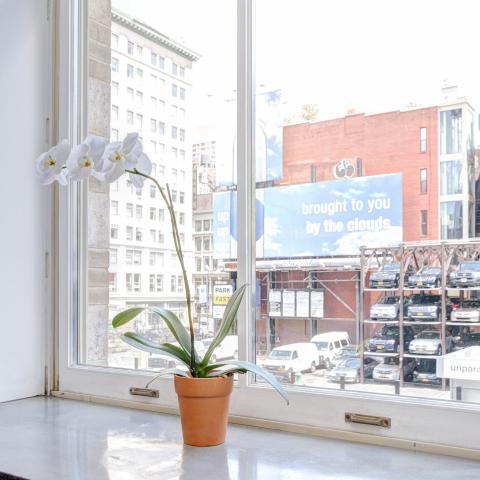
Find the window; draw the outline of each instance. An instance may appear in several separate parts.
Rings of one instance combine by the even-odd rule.
[[[112,33],[111,36],[111,44],[112,48],[118,48],[119,40],[119,36],[116,34]]]
[[[143,115],[137,113],[136,115],[137,125],[139,129],[143,128]]]
[[[133,65],[127,64],[127,78],[133,78],[134,76],[134,69]]]
[[[171,275],[171,289],[170,287],[171,292],[176,292],[176,277],[175,275]]]
[[[119,92],[119,86],[118,82],[116,82],[112,81],[111,85],[112,89],[112,95],[114,96],[118,96]]]
[[[175,162],[177,161],[178,151],[179,150],[175,147],[172,147],[171,151],[172,153],[172,161]]]
[[[143,54],[143,47],[139,45],[137,45],[137,55],[141,57]]]
[[[155,276],[154,274],[150,274],[149,277],[149,291],[151,292],[155,292]]]
[[[427,169],[421,169],[420,172],[420,192],[423,193],[427,193]]]
[[[171,194],[172,200],[173,202],[177,202],[177,190],[171,190]]]
[[[179,224],[181,225],[185,225],[185,214],[184,212],[180,212],[179,215]]]
[[[428,211],[426,210],[422,210],[420,211],[421,221],[421,235],[423,236],[427,236],[428,234]]]
[[[179,132],[179,139],[181,142],[185,142],[185,131],[184,129],[180,129]]]
[[[420,153],[425,153],[427,150],[427,128],[425,127],[421,127],[420,130]]]
[[[165,220],[165,211],[163,209],[159,209],[158,212],[158,219],[160,223],[163,223]]]
[[[183,284],[183,277],[181,276],[177,276],[177,291],[180,293],[184,291]]]
[[[165,111],[165,102],[163,100],[159,100],[159,111],[162,115]]]
[[[158,175],[160,178],[164,178],[165,176],[165,166],[163,165],[159,165],[158,168]]]
[[[140,228],[136,228],[136,241],[141,242],[143,237],[142,234],[142,229]]]
[[[163,266],[164,264],[164,256],[163,252],[151,251],[150,254],[149,258],[149,262],[150,266]]]
[[[441,239],[460,239],[463,235],[462,227],[463,223],[463,207],[461,201],[453,201],[449,202],[440,202],[440,217]]]
[[[165,242],[165,237],[163,233],[162,232],[158,232],[158,243],[160,244],[164,244]]]
[[[183,164],[185,161],[185,152],[184,150],[180,150],[180,160]]]
[[[178,170],[176,168],[172,168],[172,177],[175,183],[177,181],[178,177]]]
[[[153,66],[156,66],[157,64],[157,54],[153,52],[151,52],[151,54],[150,61]]]
[[[204,264],[204,269],[205,271],[209,271],[210,269],[210,257],[206,256],[204,258],[203,256]]]
[[[139,68],[136,69],[136,74],[139,79],[143,79],[143,70]]]
[[[135,273],[134,275],[133,273],[133,291],[136,292],[140,292],[141,290],[141,276],[139,273]]]
[[[440,112],[440,154],[447,154],[462,153],[462,109],[460,108]]]
[[[117,249],[110,249],[109,252],[109,264],[112,265],[116,265],[117,263]]]
[[[133,204],[131,203],[127,203],[126,206],[126,216],[129,218],[133,218]]]
[[[118,225],[110,225],[110,238],[116,240],[118,239]]]
[[[112,58],[111,61],[111,68],[112,72],[118,72],[119,70],[119,60],[116,58]]]
[[[317,168],[316,164],[312,164],[310,167],[310,181],[311,183],[315,183],[317,180]]]
[[[151,229],[150,232],[150,241],[153,243],[157,242],[156,241],[156,230]]]
[[[180,77],[183,78],[185,77],[185,69],[184,67],[180,67],[179,72],[180,70]]]
[[[201,252],[202,248],[202,238],[200,237],[196,237],[195,240],[195,251],[200,252]]]
[[[133,103],[134,96],[134,92],[133,88],[129,87],[127,87],[127,96],[130,103]]]
[[[159,274],[157,274],[156,277],[156,291],[158,292],[162,292],[163,290],[163,275]]]
[[[165,134],[165,124],[166,123],[158,121],[158,133],[162,136],[166,135]]]
[[[195,232],[201,232],[202,230],[202,221],[200,220],[196,220],[195,223]]]
[[[177,130],[178,130],[176,126],[172,126],[171,129],[171,135],[172,139],[177,139]]]
[[[203,231],[207,232],[208,231],[210,230],[210,220],[203,220]]]
[[[156,219],[156,208],[152,207],[150,207],[150,220],[155,221]]]
[[[133,112],[129,110],[127,110],[127,122],[129,125],[133,125]]]
[[[201,272],[202,270],[202,258],[200,257],[195,257],[195,261],[196,269],[197,272]]]
[[[153,96],[150,97],[151,108],[154,110],[158,109],[157,108],[157,98]]]
[[[159,56],[158,59],[158,65],[160,69],[164,69],[165,67],[165,58],[161,56]]]
[[[178,86],[176,84],[172,84],[172,87],[171,92],[173,97],[177,97],[178,93]]]
[[[135,209],[136,213],[136,218],[138,219],[142,219],[143,213],[143,209],[142,205],[136,205]]]
[[[143,103],[143,92],[139,91],[137,91],[136,94],[137,101],[138,105],[142,105]]]
[[[184,87],[180,88],[180,98],[181,100],[185,100],[186,96],[186,92]]]
[[[119,130],[114,128],[112,128],[111,131],[111,141],[118,141],[119,139]]]
[[[150,185],[150,198],[156,198],[156,189],[155,185]]]
[[[118,215],[118,209],[119,205],[118,201],[114,200],[111,200],[110,205],[110,214],[116,216]]]
[[[151,132],[155,133],[156,131],[157,123],[155,119],[151,119],[150,121],[150,125],[151,129],[150,127]]]
[[[443,195],[463,194],[463,164],[462,160],[452,160],[450,161],[440,161],[440,194]]]
[[[129,241],[133,240],[133,227],[131,226],[126,226],[126,240],[130,240]]]
[[[204,237],[203,242],[203,249],[206,251],[210,251],[210,237]]]
[[[130,41],[128,41],[127,46],[127,51],[129,55],[133,55],[134,51],[134,43]]]
[[[185,193],[180,191],[179,194],[179,202],[180,204],[184,204],[185,202]]]
[[[178,73],[178,65],[176,63],[172,63],[172,75],[177,75]]]

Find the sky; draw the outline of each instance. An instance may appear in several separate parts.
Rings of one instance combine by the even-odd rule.
[[[257,0],[255,13],[256,81],[259,91],[282,89],[284,117],[297,114],[305,102],[318,105],[320,119],[342,116],[350,109],[367,113],[401,109],[412,104],[419,106],[437,104],[441,101],[441,87],[446,83],[458,85],[458,94],[468,96],[474,105],[480,105],[480,49],[479,34],[480,2],[473,0]],[[204,121],[217,110],[213,107],[235,97],[236,84],[236,6],[234,0],[113,0],[113,6],[145,22],[174,39],[180,41],[202,56],[194,66],[195,105],[198,122]]]

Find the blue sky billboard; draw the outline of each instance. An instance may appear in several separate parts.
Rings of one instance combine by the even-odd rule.
[[[399,244],[403,239],[402,216],[402,174],[390,174],[341,180],[257,189],[256,210],[257,258],[278,258],[353,255],[359,254],[359,247],[363,245],[371,247]],[[237,239],[236,214],[236,191],[214,193],[214,253],[217,258],[230,259],[236,258]]]

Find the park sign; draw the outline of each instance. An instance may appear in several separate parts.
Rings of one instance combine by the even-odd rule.
[[[212,303],[213,319],[219,319],[223,318],[224,311],[230,299],[233,294],[233,285],[230,283],[223,282],[221,283],[215,283],[213,286]]]
[[[256,189],[256,258],[278,258],[358,255],[361,246],[378,247],[398,244],[403,241],[402,196],[402,174],[390,174],[331,181]],[[227,259],[235,259],[237,244],[237,191],[227,191],[214,193],[214,254],[216,258]]]

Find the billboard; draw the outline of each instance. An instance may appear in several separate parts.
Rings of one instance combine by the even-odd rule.
[[[359,177],[350,179],[257,189],[256,208],[256,236],[257,258],[280,258],[348,255],[358,255],[360,246],[376,247],[399,244],[403,239],[402,216],[402,174],[389,174],[369,177]],[[237,237],[236,191],[214,193],[214,254],[217,258],[228,259],[236,258]]]

